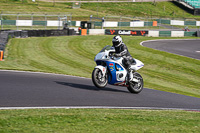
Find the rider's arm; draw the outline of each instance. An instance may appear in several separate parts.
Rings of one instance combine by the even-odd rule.
[[[114,55],[118,56],[116,57],[121,57],[127,54],[127,47],[125,45],[122,47],[122,51],[119,53]]]

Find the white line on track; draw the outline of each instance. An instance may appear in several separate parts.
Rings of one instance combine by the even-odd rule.
[[[198,53],[200,53],[200,51],[195,51]]]
[[[189,109],[185,108],[187,109],[181,108],[167,108],[151,107],[118,107],[102,106],[55,106],[51,107],[0,107],[0,110],[12,110],[27,109],[128,109],[143,110],[179,110],[192,111],[196,111],[200,112],[200,109]]]

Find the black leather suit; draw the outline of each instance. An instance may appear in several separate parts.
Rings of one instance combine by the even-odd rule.
[[[131,55],[128,50],[127,46],[122,42],[122,43],[119,47],[115,47],[113,46],[115,49],[115,56],[118,57],[123,57],[123,61],[122,61],[124,65],[124,66],[129,72],[129,67],[130,69],[132,62],[133,64],[133,59]]]

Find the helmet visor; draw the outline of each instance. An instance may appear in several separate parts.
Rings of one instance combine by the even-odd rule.
[[[119,42],[115,41],[113,41],[113,46],[115,47],[119,45]]]

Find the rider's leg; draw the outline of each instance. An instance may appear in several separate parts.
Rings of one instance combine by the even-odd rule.
[[[133,70],[131,68],[132,63],[134,63],[133,60],[133,59],[130,55],[128,58],[128,64],[127,62],[128,66],[128,70],[129,74],[128,72],[129,76],[129,79],[127,80],[131,81],[133,78],[132,72]]]
[[[125,66],[127,70],[127,81],[129,82],[131,80],[132,76],[131,73],[132,75],[131,65],[132,61],[132,57],[125,57],[123,61],[124,61]]]
[[[130,65],[127,69],[128,74],[127,72],[128,78],[128,82],[131,81],[132,77],[132,71],[130,67],[132,66]]]

